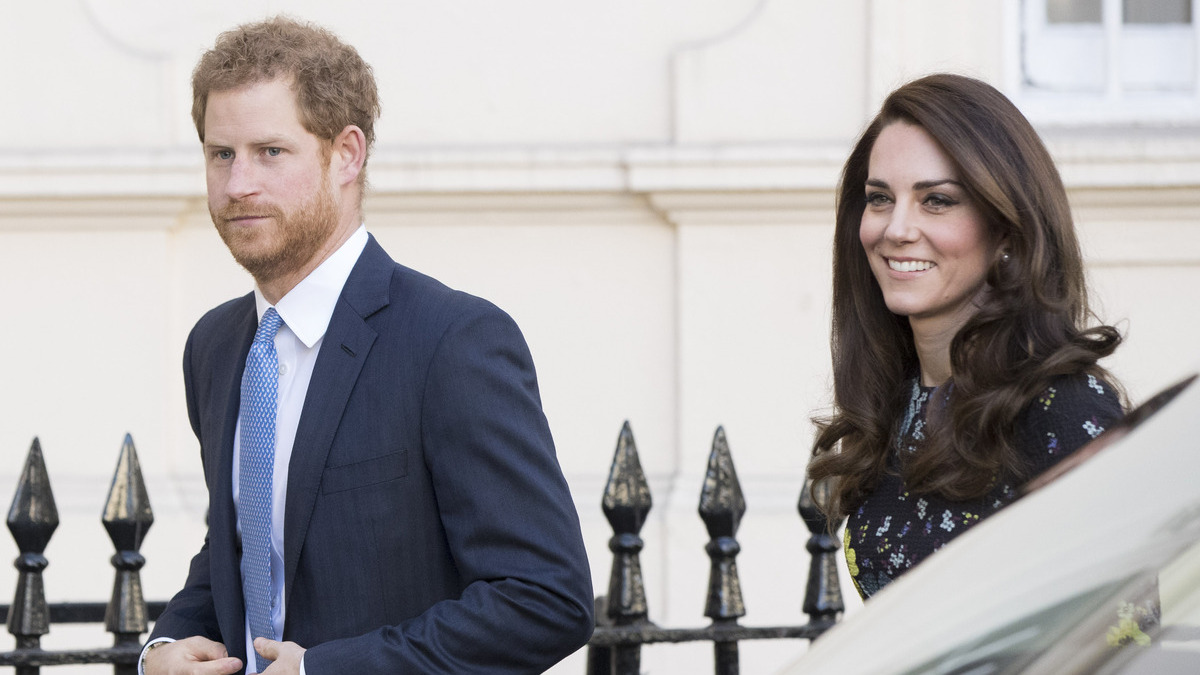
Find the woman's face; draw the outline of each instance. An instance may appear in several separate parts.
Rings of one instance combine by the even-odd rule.
[[[996,255],[997,244],[992,239],[982,215],[965,190],[953,161],[921,126],[899,121],[886,125],[877,138],[870,153],[865,193],[866,205],[859,229],[860,241],[891,312],[908,317],[914,330],[956,331],[976,312],[989,266]]]

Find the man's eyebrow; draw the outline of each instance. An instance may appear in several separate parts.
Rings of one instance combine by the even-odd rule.
[[[291,141],[287,138],[282,136],[272,136],[250,141],[247,145],[255,147],[290,145]],[[206,139],[203,145],[207,148],[231,148],[232,144],[221,142],[221,139],[211,140]]]

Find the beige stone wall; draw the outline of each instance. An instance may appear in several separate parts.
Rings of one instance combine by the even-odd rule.
[[[42,439],[63,522],[47,550],[46,592],[52,600],[105,599],[111,552],[98,518],[123,435],[134,434],[158,520],[145,542],[147,596],[165,598],[182,583],[186,562],[203,537],[204,494],[195,444],[186,421],[179,364],[186,332],[205,309],[250,289],[250,278],[233,263],[207,220],[201,160],[189,116],[188,72],[218,29],[280,9],[327,24],[357,46],[378,71],[384,104],[366,209],[368,226],[397,260],[496,302],[517,318],[533,350],[548,416],[584,523],[598,593],[605,591],[611,559],[599,500],[622,421],[630,420],[655,498],[642,558],[653,621],[672,626],[702,626],[707,537],[696,513],[704,464],[715,427],[724,424],[748,501],[739,564],[750,625],[799,623],[807,556],[796,504],[811,436],[809,417],[828,403],[829,256],[834,188],[846,151],[882,96],[907,78],[939,68],[974,74],[1002,86],[1011,78],[1011,2],[764,0],[555,1],[408,3],[61,1],[0,8],[0,54],[9,66],[0,75],[0,318],[0,498],[7,500],[32,437]],[[1200,135],[1192,129],[1054,128],[1044,131],[1071,191],[1099,312],[1126,329],[1128,342],[1109,363],[1139,401],[1196,367],[1200,329]],[[712,654],[707,645],[650,648],[642,661],[647,672],[703,672]],[[794,643],[743,645],[744,672],[772,672],[804,648]],[[16,571],[0,568],[0,593],[8,593]],[[2,536],[0,561],[15,558],[13,542]],[[578,657],[554,672],[582,672]]]

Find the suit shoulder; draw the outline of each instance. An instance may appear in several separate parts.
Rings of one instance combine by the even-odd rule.
[[[509,314],[490,301],[463,291],[454,289],[432,277],[402,265],[398,264],[392,276],[392,301],[400,303],[431,326],[446,326],[476,319],[489,318],[515,324]]]
[[[194,324],[189,337],[189,343],[204,342],[213,338],[222,336],[227,334],[232,326],[244,319],[247,315],[255,313],[255,302],[253,292],[243,296],[227,301],[209,310]]]
[[[211,322],[220,322],[232,316],[239,316],[249,310],[253,311],[255,304],[254,296],[252,292],[245,295],[226,301],[207,311],[197,322],[197,326]]]

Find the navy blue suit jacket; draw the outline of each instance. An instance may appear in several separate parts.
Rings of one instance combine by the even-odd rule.
[[[284,532],[286,623],[282,637],[306,648],[306,673],[538,673],[586,643],[593,629],[591,580],[575,509],[556,458],[527,346],[515,323],[497,307],[394,263],[372,237],[349,277],[321,346],[300,420],[288,474]],[[224,643],[231,656],[246,657],[236,518],[232,495],[232,449],[242,371],[257,322],[252,293],[211,310],[194,327],[183,358],[188,412],[200,445],[209,497],[209,528],[205,543],[192,562],[187,582],[156,623],[152,637],[205,636]]]

